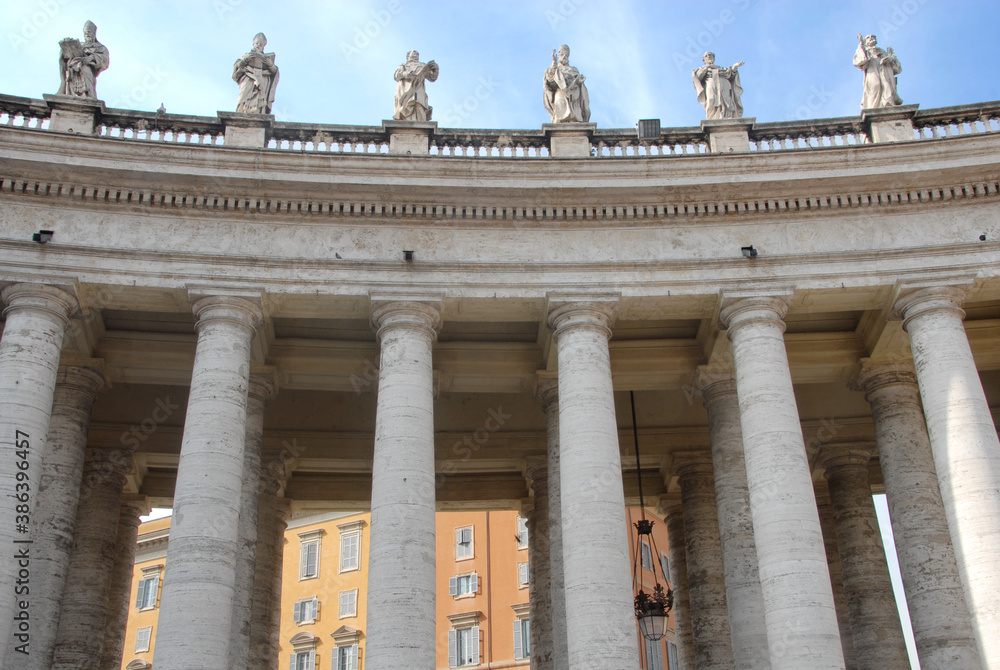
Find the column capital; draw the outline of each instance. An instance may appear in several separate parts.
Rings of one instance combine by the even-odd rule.
[[[102,390],[111,386],[107,380],[104,359],[75,359],[71,361],[61,361],[57,375],[57,385],[94,397]]]
[[[861,368],[855,383],[856,388],[868,394],[886,387],[901,384],[916,386],[917,382],[915,371],[911,360],[882,364],[873,363],[870,359],[861,359]]]
[[[432,341],[436,339],[442,320],[443,294],[439,293],[389,293],[381,294],[371,293],[370,297],[371,305],[371,321],[377,337],[380,341],[387,331],[398,328],[421,330],[430,334]]]
[[[134,519],[135,524],[139,526],[141,516],[144,516],[150,513],[151,509],[147,496],[135,494],[123,494],[121,503],[122,511],[122,516],[131,523]]]
[[[2,313],[6,317],[15,312],[23,310],[40,311],[54,316],[62,322],[64,326],[68,326],[70,317],[75,315],[80,311],[80,306],[76,296],[64,288],[38,283],[18,283],[6,286],[0,295],[6,306]]]
[[[275,519],[280,524],[287,524],[287,523],[291,516],[292,506],[292,501],[284,497],[276,499],[275,504]]]
[[[535,494],[536,495],[547,495],[548,473],[547,458],[543,456],[526,458],[523,470],[525,478]]]
[[[544,412],[547,413],[553,409],[558,410],[558,378],[556,373],[548,371],[540,371],[536,373],[535,394],[536,399],[541,405]]]
[[[672,453],[670,461],[670,469],[682,480],[691,477],[702,476],[714,480],[712,457],[710,451],[681,451]]]
[[[658,500],[657,513],[665,518],[663,519],[669,523],[672,517],[682,521],[682,511],[681,494],[676,492],[661,495]]]
[[[893,318],[903,320],[903,327],[905,331],[909,323],[916,316],[934,311],[949,311],[957,314],[964,320],[965,314],[962,306],[974,280],[970,277],[959,277],[932,282],[902,282],[897,287],[891,314]]]
[[[253,332],[263,322],[263,314],[259,295],[254,299],[249,292],[245,295],[237,295],[221,293],[213,293],[210,288],[203,293],[189,289],[189,294],[194,300],[192,308],[196,320],[195,329],[199,330],[206,323],[213,321],[224,321]]]
[[[719,321],[729,332],[730,339],[735,330],[746,325],[765,322],[779,325],[783,332],[785,327],[784,318],[787,313],[793,293],[793,288],[762,291],[723,291]]]
[[[819,448],[816,463],[824,469],[824,474],[827,479],[834,475],[836,470],[844,468],[862,468],[866,470],[875,450],[875,444],[871,442],[834,442],[824,444]]]
[[[548,295],[548,324],[557,338],[563,332],[572,328],[589,328],[599,330],[610,340],[621,294],[606,293],[602,294],[587,294],[553,293]]]
[[[249,379],[248,396],[259,400],[265,402],[271,399],[277,391],[278,386],[277,381],[277,370],[272,366],[264,366],[260,367],[252,367]]]
[[[736,394],[736,382],[733,368],[708,365],[703,365],[696,369],[694,381],[695,386],[707,403],[726,395]]]

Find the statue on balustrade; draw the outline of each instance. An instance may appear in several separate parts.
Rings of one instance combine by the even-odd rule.
[[[243,113],[270,114],[273,104],[279,76],[278,68],[274,63],[275,53],[264,53],[263,49],[267,43],[264,33],[259,33],[254,37],[252,50],[235,62],[232,78],[240,85],[236,111]]]
[[[570,49],[567,45],[563,45],[552,52],[552,65],[546,69],[543,81],[543,103],[553,123],[589,122],[590,117],[589,96],[585,83],[585,79],[576,68],[569,64]]]
[[[428,98],[425,87],[425,81],[435,82],[439,74],[439,67],[433,59],[425,64],[419,61],[419,53],[414,50],[408,52],[406,62],[399,66],[395,72],[394,78],[397,83],[395,97],[395,109],[393,117],[395,120],[427,122],[431,120],[433,108],[428,104]]]
[[[741,61],[728,68],[715,65],[715,54],[707,51],[703,57],[704,65],[693,71],[693,81],[699,103],[704,107],[707,119],[742,118],[743,108],[741,97],[743,90],[740,83],[739,68],[745,63]]]
[[[891,46],[887,52],[877,47],[876,37],[870,34],[864,37],[858,33],[859,44],[853,59],[854,65],[864,71],[864,89],[861,109],[881,108],[901,105],[903,101],[897,93],[897,76],[903,69]]]
[[[61,51],[60,60],[61,85],[58,94],[91,98],[96,99],[96,77],[109,67],[109,53],[107,48],[96,40],[96,24],[87,20],[83,29],[85,39],[83,43],[74,38],[65,38],[59,42]]]

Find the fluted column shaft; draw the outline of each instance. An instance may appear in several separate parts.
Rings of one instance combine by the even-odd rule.
[[[534,670],[552,670],[553,662],[551,617],[552,613],[550,565],[548,477],[546,459],[530,460],[525,471],[533,492],[532,506],[527,521],[529,532],[529,591],[531,619],[530,633],[531,641],[530,649],[531,665]]]
[[[827,443],[820,448],[819,460],[828,483],[835,524],[838,550],[842,561],[844,586],[850,617],[852,636],[859,670],[881,670],[898,667],[905,668],[909,662],[894,596],[868,477],[868,462],[872,455],[874,445]]]
[[[901,574],[920,663],[923,670],[942,670],[959,667],[978,668],[981,664],[949,532],[914,373],[910,365],[865,366],[858,381],[872,408],[877,446]]]
[[[679,496],[673,495],[661,499],[661,507],[664,511],[665,520],[667,524],[671,573],[671,583],[674,599],[673,613],[679,670],[696,670],[694,642],[691,620],[692,619],[686,555],[686,543],[684,518]]]
[[[157,667],[166,670],[196,670],[228,667],[231,632],[230,616],[219,616],[219,612],[232,613],[239,533],[239,517],[242,485],[251,340],[262,317],[258,303],[242,297],[212,295],[198,299],[194,305],[198,338],[174,496],[174,509],[168,548],[156,643]]]
[[[108,601],[118,541],[118,530],[123,488],[132,465],[131,449],[88,449],[84,472],[84,482],[79,505],[72,549],[52,665],[52,670],[98,670],[103,652],[105,627],[108,617]]]
[[[272,595],[275,570],[281,571],[280,564],[276,565],[276,557],[280,562],[280,555],[275,547],[276,538],[276,517],[277,495],[281,484],[276,473],[271,468],[262,468],[259,484],[259,496],[256,556],[253,586],[253,597],[251,614],[250,653],[249,666],[250,670],[269,670],[277,665],[277,658],[270,659],[271,610],[280,608],[280,601],[272,603]]]
[[[843,572],[839,550],[837,546],[836,526],[831,502],[827,487],[823,483],[821,492],[816,492],[818,513],[820,518],[835,604],[846,670],[859,670],[852,635],[850,617],[844,585]]]
[[[0,529],[0,544],[9,555],[7,560],[0,561],[0,633],[0,659],[5,659],[9,646],[17,653],[31,651],[31,622],[23,619],[32,615],[18,608],[15,589],[20,567],[13,554],[19,550],[30,551],[30,546],[22,543],[31,540],[32,516],[37,504],[43,452],[48,433],[60,353],[69,317],[77,307],[76,299],[66,292],[54,287],[37,284],[14,284],[3,289],[5,323],[0,346],[0,442],[7,452],[0,462]]]
[[[761,614],[764,609],[750,509],[739,407],[735,381],[730,373],[718,379],[701,377],[700,385],[708,418],[711,437],[712,466],[715,480],[716,505],[734,665],[738,670],[768,670],[770,666],[765,622]]]
[[[366,656],[369,670],[390,670],[401,667],[423,670],[435,669],[435,474],[432,348],[440,321],[440,302],[388,298],[373,301],[373,318],[381,348],[372,479],[371,525]]]
[[[909,335],[916,373],[946,516],[982,662],[987,669],[1000,666],[1000,552],[1000,443],[962,322],[965,312],[959,307],[964,299],[963,289],[943,286],[904,291],[894,307],[903,317],[903,327]]]
[[[131,602],[131,590],[140,521],[141,516],[148,514],[150,510],[145,498],[131,497],[121,502],[114,562],[108,595],[108,605],[100,670],[121,670],[128,617]]]
[[[787,299],[766,296],[729,299],[719,318],[727,327],[734,355],[752,519],[754,528],[772,669],[777,670],[842,670],[844,666],[836,614],[808,460],[805,449],[783,337]]]
[[[251,614],[254,591],[254,578],[258,533],[258,510],[260,491],[261,450],[263,434],[264,412],[267,400],[274,391],[272,376],[263,374],[251,374],[248,389],[246,429],[239,522],[239,534],[232,621],[232,641],[230,647],[230,667],[234,670],[246,670],[250,662],[251,637]]]
[[[734,667],[727,607],[713,473],[710,453],[680,452],[674,454],[673,463],[681,489],[689,593],[696,668],[700,670],[730,670]]]
[[[563,551],[569,666],[575,670],[634,670],[639,663],[631,589],[626,517],[608,343],[618,298],[587,298],[550,301],[549,325],[553,328],[558,360],[561,500]]]

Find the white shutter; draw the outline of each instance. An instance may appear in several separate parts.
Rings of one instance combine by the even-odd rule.
[[[316,576],[318,572],[317,568],[318,566],[318,553],[319,545],[316,543],[310,543],[307,548],[307,555],[308,559],[307,566],[307,576]]]
[[[357,665],[358,645],[350,645],[345,651],[346,653],[346,666],[344,670],[357,670]]]
[[[470,593],[477,594],[479,589],[478,582],[478,573],[472,573],[471,580]]]
[[[514,620],[513,625],[514,655],[514,659],[520,659],[524,657],[523,649],[522,628],[520,620]]]
[[[316,651],[310,651],[308,656],[307,663],[307,670],[315,670],[316,656]]]
[[[480,629],[478,625],[472,627],[472,651],[471,656],[474,664],[478,665],[480,661]]]
[[[308,619],[316,620],[318,617],[319,607],[319,603],[318,598],[314,598],[308,602],[310,616],[307,616]]]
[[[145,598],[147,606],[154,607],[157,605],[158,593],[159,576],[155,576],[150,580],[146,591]]]
[[[296,667],[297,654],[293,652],[290,659],[290,670],[297,670]]]
[[[293,622],[298,623],[302,621],[302,602],[295,602],[293,608]],[[294,661],[294,655],[293,658]]]
[[[449,661],[449,668],[453,668],[458,666],[457,655],[457,630],[449,630],[448,635]]]
[[[305,578],[308,574],[308,544],[304,544],[300,546],[300,562],[299,579]]]
[[[449,595],[453,597],[458,595],[458,577],[451,577],[449,580]]]
[[[143,606],[145,589],[147,584],[147,580],[141,580],[138,585],[136,601],[135,605],[137,609],[141,609]]]

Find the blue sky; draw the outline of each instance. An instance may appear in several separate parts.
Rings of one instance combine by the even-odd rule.
[[[58,89],[58,40],[65,36],[80,37],[85,19],[98,24],[98,39],[111,50],[111,67],[98,79],[98,92],[108,105],[152,111],[162,102],[171,113],[206,115],[235,108],[237,86],[231,79],[232,63],[250,48],[254,33],[264,31],[281,70],[274,111],[281,121],[375,125],[392,115],[393,73],[411,48],[440,64],[441,78],[427,87],[437,122],[444,127],[537,128],[548,119],[541,102],[541,79],[553,49],[566,42],[572,49],[571,61],[587,78],[593,117],[599,127],[632,127],[638,118],[660,118],[664,126],[695,126],[704,117],[691,83],[691,72],[706,49],[714,51],[723,66],[742,60],[745,113],[761,122],[852,115],[859,113],[862,75],[851,63],[859,32],[877,34],[881,47],[893,46],[904,68],[898,83],[904,102],[927,108],[1000,99],[1000,79],[987,73],[997,58],[997,0],[854,0],[804,3],[787,0],[708,0],[697,3],[582,0],[512,0],[496,2],[397,0],[287,0],[282,4],[252,0],[21,0],[4,0],[0,14],[0,50],[5,62],[0,93],[39,98]]]

